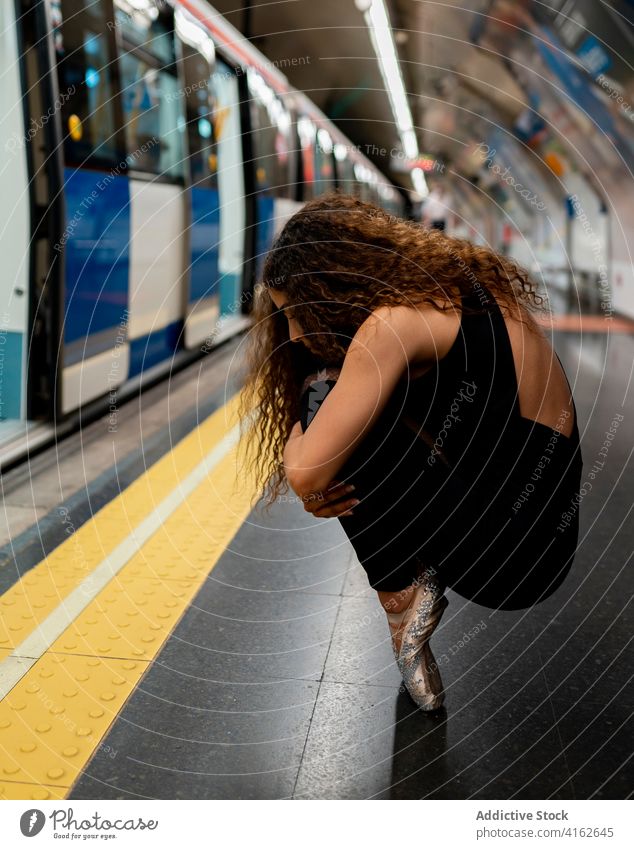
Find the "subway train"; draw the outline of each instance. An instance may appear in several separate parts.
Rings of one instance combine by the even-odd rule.
[[[1,192],[11,210],[0,235],[3,266],[2,424],[34,421],[61,422],[86,407],[117,396],[136,381],[166,373],[188,353],[205,351],[247,326],[250,296],[275,233],[302,203],[336,185],[378,203],[396,215],[408,214],[408,201],[302,92],[292,89],[284,75],[203,0],[18,0],[1,4],[0,21],[4,168],[0,177]]]

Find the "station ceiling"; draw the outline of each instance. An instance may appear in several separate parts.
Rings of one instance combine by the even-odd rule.
[[[447,166],[443,172],[472,179],[482,167],[481,151],[496,145],[536,173],[535,179],[556,182],[560,169],[579,168],[591,183],[602,170],[634,163],[634,4],[629,0],[550,0],[546,3],[529,0],[386,0],[420,151]],[[411,182],[400,158],[390,155],[401,147],[378,63],[363,15],[353,0],[291,0],[235,3],[217,0],[212,4],[285,74],[293,86],[304,91],[392,181],[411,189]]]

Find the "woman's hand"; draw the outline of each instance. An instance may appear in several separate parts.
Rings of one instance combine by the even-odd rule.
[[[338,481],[332,481],[324,491],[310,493],[302,497],[304,504],[304,509],[319,518],[325,518],[352,515],[352,507],[360,502],[352,496],[355,486],[350,484],[344,484]]]

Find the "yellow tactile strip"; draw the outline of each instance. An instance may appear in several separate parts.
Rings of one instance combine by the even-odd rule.
[[[99,746],[108,729],[226,547],[250,511],[255,487],[244,480],[236,487],[236,453],[233,447],[203,482],[172,514],[27,672],[0,703],[0,783],[7,798],[63,798]],[[195,451],[199,459],[212,447],[207,444]],[[102,510],[87,524],[98,525]],[[138,521],[142,518],[141,510],[134,504]],[[139,487],[136,498],[143,498],[144,489]],[[11,652],[1,650],[0,662]],[[174,480],[185,476],[177,469]]]
[[[67,791],[67,788],[44,784],[40,785],[14,781],[4,781],[5,776],[0,776],[0,800],[11,800],[30,799],[34,800],[63,799]],[[2,741],[5,735],[12,736],[12,726],[5,723],[11,721],[4,718],[0,722],[4,726],[0,728],[0,748],[3,744]],[[0,649],[0,663],[11,653],[9,649]]]
[[[162,644],[166,636],[172,629],[176,620],[199,587],[198,583],[191,582],[181,589],[170,586],[171,582],[139,578],[125,584],[115,578],[108,586],[51,647],[52,651],[76,654],[91,654],[105,657],[128,658],[144,658],[154,655],[156,645]]]
[[[118,496],[106,505],[87,522],[75,531],[73,527],[72,516],[60,511],[60,522],[66,526],[70,536],[39,564],[28,572],[0,597],[0,648],[16,648],[84,578],[115,549],[130,532],[190,473],[237,422],[237,396],[213,414]]]
[[[67,788],[45,785],[38,785],[31,783],[9,782],[4,783],[0,779],[0,800],[4,801],[13,800],[60,800],[65,798],[67,792]]]
[[[0,704],[0,780],[6,788],[10,782],[31,783],[55,788],[63,796],[99,744],[113,720],[147,668],[147,661],[115,660],[110,658],[106,661],[99,657],[58,655],[48,651]]]

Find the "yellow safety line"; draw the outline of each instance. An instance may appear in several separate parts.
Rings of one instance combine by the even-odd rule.
[[[44,621],[53,610],[117,547],[192,470],[237,421],[237,395],[223,407],[216,411],[121,493],[95,514],[90,520],[75,531],[72,514],[59,510],[59,520],[70,536],[39,564],[25,574],[0,597],[0,648],[15,648]],[[180,577],[185,577],[189,571],[184,567]]]
[[[0,799],[38,799],[65,798],[99,745],[106,733],[252,507],[255,483],[242,479],[237,487],[235,446],[210,474],[140,548],[0,702]],[[106,506],[79,530],[112,550],[123,534],[118,528],[116,541],[110,539],[115,515],[134,516],[137,524],[168,491],[169,482],[175,487],[212,448],[211,438],[221,439],[229,428],[225,409],[217,412],[153,467],[115,500],[121,503],[108,512]],[[0,649],[0,663],[10,655],[11,649]],[[236,408],[234,398],[226,407]]]

